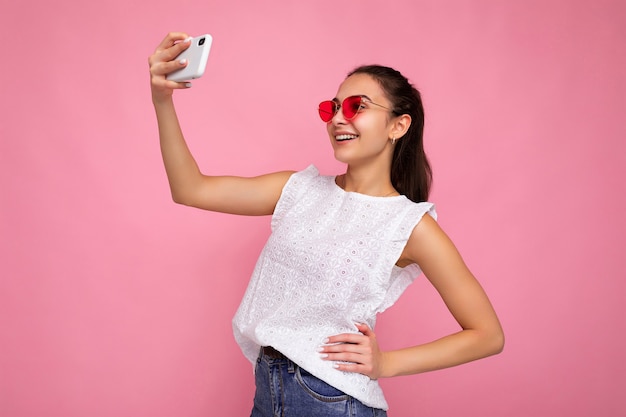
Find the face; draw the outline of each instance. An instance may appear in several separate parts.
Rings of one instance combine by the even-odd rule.
[[[390,110],[392,106],[377,81],[367,74],[354,74],[346,79],[340,86],[334,101],[338,104],[342,104],[347,97],[356,96],[364,96],[361,106],[356,115],[348,120],[341,109],[335,113],[331,120],[327,123],[327,129],[336,159],[342,162],[351,164],[375,161],[390,162],[393,150],[390,139],[394,136],[395,117]]]

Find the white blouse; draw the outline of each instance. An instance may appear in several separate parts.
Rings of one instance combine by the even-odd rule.
[[[374,328],[377,314],[391,306],[421,271],[415,263],[402,269],[395,265],[413,229],[426,212],[436,218],[433,203],[413,203],[404,196],[376,197],[345,191],[336,185],[334,176],[320,176],[315,166],[311,166],[291,176],[282,192],[271,221],[272,232],[259,258],[240,306],[233,320],[234,335],[245,356],[255,365],[261,346],[272,346],[312,374],[369,406],[386,410],[388,406],[378,382],[362,374],[345,372],[335,369],[332,362],[323,360],[317,350],[327,337],[342,333],[358,333],[355,323],[365,323]]]

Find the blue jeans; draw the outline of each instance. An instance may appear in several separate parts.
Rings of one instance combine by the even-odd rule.
[[[251,417],[365,417],[387,417],[386,411],[366,406],[359,401],[315,377],[285,357],[279,358],[266,355],[261,351],[255,369],[256,390]]]

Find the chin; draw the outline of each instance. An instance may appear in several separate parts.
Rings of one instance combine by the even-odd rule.
[[[339,162],[347,164],[354,159],[348,155],[347,156],[345,152],[342,152],[342,150],[334,149],[334,158]]]

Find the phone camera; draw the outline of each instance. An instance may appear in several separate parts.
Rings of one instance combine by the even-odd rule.
[[[199,38],[198,45],[200,46],[204,44],[205,43],[205,39],[204,37],[200,39]]]

